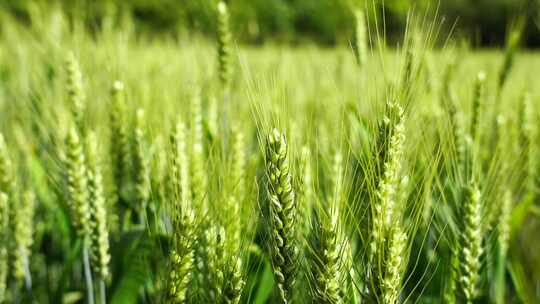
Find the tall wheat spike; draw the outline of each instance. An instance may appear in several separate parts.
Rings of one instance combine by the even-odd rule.
[[[223,304],[238,304],[240,301],[245,283],[242,277],[242,261],[240,257],[235,256],[231,256],[226,268],[225,273],[225,283],[223,291]]]
[[[314,252],[311,263],[312,271],[311,277],[314,281],[314,297],[318,303],[343,303],[342,292],[344,288],[341,284],[340,280],[342,276],[341,273],[344,269],[344,259],[341,257],[343,244],[339,226],[339,212],[342,195],[343,181],[342,157],[340,153],[335,153],[331,174],[332,181],[328,197],[321,208],[316,208],[311,246]]]
[[[8,265],[8,245],[6,241],[9,235],[8,230],[8,197],[5,193],[0,191],[0,236],[4,241],[0,243],[0,303],[4,303],[6,296],[7,289]]]
[[[112,97],[110,112],[111,142],[110,146],[111,150],[111,159],[113,167],[113,171],[116,187],[118,194],[118,198],[123,199],[127,187],[130,181],[131,172],[130,171],[130,162],[132,158],[131,153],[132,152],[130,144],[127,117],[127,113],[124,92],[124,84],[120,81],[114,81],[111,92]]]
[[[472,116],[471,121],[470,129],[470,133],[473,139],[473,140],[477,138],[479,119],[482,102],[484,87],[486,76],[484,72],[479,72],[476,79],[475,84],[473,100]]]
[[[69,102],[72,114],[79,132],[84,132],[84,114],[86,110],[86,105],[85,96],[83,88],[82,75],[78,62],[73,52],[69,52],[67,55],[66,60],[67,86],[67,90]]]
[[[217,13],[218,33],[217,37],[218,47],[218,58],[219,76],[223,86],[225,90],[229,89],[232,78],[232,36],[230,31],[229,20],[229,14],[227,6],[225,2],[219,1],[217,5]]]
[[[169,265],[167,281],[167,301],[170,303],[180,304],[186,301],[189,285],[194,272],[194,247],[196,243],[196,233],[194,227],[194,215],[190,207],[184,204],[183,207],[176,206],[170,209],[176,211],[173,215],[173,220],[174,230],[173,234],[174,238],[174,248],[169,256]],[[180,205],[175,203],[172,205]]]
[[[359,67],[364,67],[367,61],[368,51],[367,33],[365,17],[363,9],[357,9],[354,11],[355,23],[355,56]]]
[[[274,273],[275,282],[279,292],[280,298],[283,303],[289,303],[291,300],[296,278],[297,266],[297,257],[298,253],[296,235],[296,207],[295,195],[292,184],[287,146],[285,138],[277,129],[273,129],[268,136],[266,148],[266,172],[268,179],[267,188],[270,207],[271,237],[271,251]]]
[[[100,162],[98,155],[97,139],[95,133],[91,132],[88,135],[86,149],[87,153],[89,202],[90,208],[90,214],[91,238],[90,251],[93,269],[100,279],[105,280],[110,277],[109,264],[111,257],[109,251],[109,235],[107,223],[107,215],[106,206]]]
[[[77,233],[80,238],[85,238],[91,235],[90,220],[90,209],[88,201],[88,188],[87,171],[83,146],[76,128],[72,127],[68,134],[66,142],[66,157],[65,162],[67,182],[67,188],[68,202],[71,212],[71,219]]]
[[[197,241],[195,225],[195,217],[192,208],[192,200],[190,188],[189,161],[187,149],[186,130],[185,126],[182,122],[178,122],[171,137],[172,158],[170,168],[170,173],[173,192],[173,197],[169,198],[169,212],[172,216],[174,245],[172,251],[169,255],[169,265],[167,283],[167,298],[170,303],[185,303],[189,287],[195,268],[194,262],[195,246]]]
[[[143,213],[148,203],[150,196],[150,168],[147,153],[147,144],[145,136],[145,125],[144,110],[138,109],[136,113],[136,119],[134,133],[134,143],[133,164],[135,176],[135,188],[137,200],[137,210],[141,213]]]
[[[191,146],[190,171],[192,195],[194,204],[200,206],[199,210],[205,215],[208,209],[207,188],[208,184],[207,177],[207,173],[205,159],[205,154],[203,138],[202,113],[200,92],[196,89],[191,101]]]
[[[20,280],[25,279],[27,280],[27,284],[30,285],[29,268],[29,262],[31,254],[31,247],[33,243],[34,221],[33,222],[35,207],[35,196],[33,192],[27,189],[23,195],[20,206],[14,209],[14,245],[16,252],[13,263],[14,267],[14,272],[15,278]]]
[[[401,229],[399,225],[396,225],[389,234],[388,254],[385,261],[385,267],[384,278],[382,283],[383,297],[383,304],[393,304],[398,303],[399,296],[401,290],[402,270],[404,262],[404,252],[407,240],[407,236]]]
[[[477,285],[479,277],[480,267],[480,260],[483,250],[482,245],[481,222],[482,217],[481,212],[481,196],[480,191],[474,183],[473,186],[467,188],[465,201],[463,207],[463,230],[460,245],[460,278],[461,288],[467,303],[472,303],[477,295]]]

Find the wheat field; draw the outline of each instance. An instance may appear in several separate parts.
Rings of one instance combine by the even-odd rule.
[[[295,47],[273,44],[257,47],[237,44],[229,26],[227,6],[221,2],[215,7],[216,39],[194,35],[163,38],[135,34],[131,19],[107,20],[93,33],[75,20],[67,19],[60,10],[33,13],[29,26],[22,26],[7,14],[0,19],[0,303],[498,303],[538,303],[540,299],[540,228],[539,97],[536,74],[540,67],[540,55],[519,49],[520,28],[511,28],[505,50],[476,50],[450,36],[443,47],[435,46],[438,22],[413,19],[398,47],[387,47],[376,25],[367,25],[362,10],[356,11],[355,36],[350,45],[328,48],[306,45]]]

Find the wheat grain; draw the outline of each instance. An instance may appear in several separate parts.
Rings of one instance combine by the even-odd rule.
[[[296,241],[296,206],[295,195],[292,184],[287,147],[285,138],[277,129],[273,129],[268,136],[266,150],[266,169],[268,180],[267,190],[270,203],[271,241],[271,252],[273,264],[275,281],[279,292],[280,298],[283,303],[289,303],[292,298],[292,294],[296,278],[297,266],[297,257],[298,253]]]

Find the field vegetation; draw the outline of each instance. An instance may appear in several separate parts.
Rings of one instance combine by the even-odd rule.
[[[32,11],[25,26],[6,13],[0,19],[0,303],[528,303],[540,302],[540,232],[539,91],[536,84],[540,55],[519,49],[524,23],[509,25],[505,50],[474,51],[465,42],[439,36],[439,21],[409,15],[405,35],[396,47],[387,46],[380,21],[357,7],[352,13],[350,45],[325,48],[308,45],[292,47],[269,43],[259,48],[236,43],[227,4],[219,1],[211,11],[215,20],[215,38],[136,35],[131,18],[103,19],[98,30],[89,31],[79,19],[66,18],[61,10]]]

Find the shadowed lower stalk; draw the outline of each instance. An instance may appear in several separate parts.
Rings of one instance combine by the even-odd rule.
[[[89,304],[93,304],[95,303],[94,296],[93,281],[92,277],[90,260],[89,255],[89,240],[85,239],[83,242],[83,263],[85,279],[87,291],[87,303]]]

